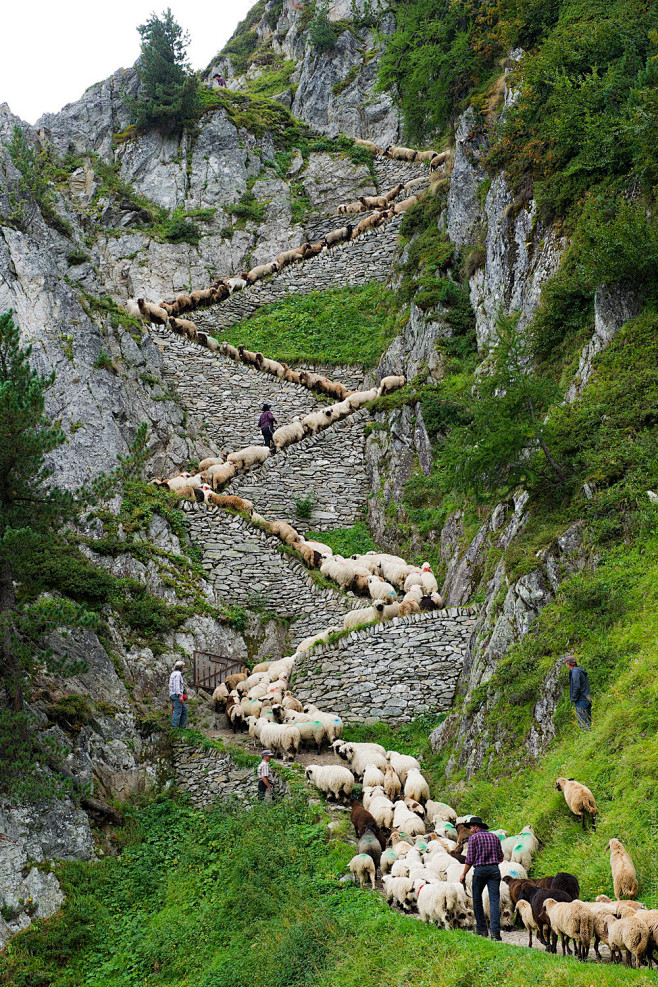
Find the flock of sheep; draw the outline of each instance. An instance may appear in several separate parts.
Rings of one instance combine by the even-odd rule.
[[[379,871],[388,903],[446,929],[474,929],[475,920],[472,902],[473,869],[469,870],[464,885],[460,881],[467,853],[469,814],[458,818],[454,809],[446,803],[431,800],[428,785],[415,758],[384,749],[381,745],[334,741],[334,750],[349,766],[307,766],[306,777],[330,798],[349,800],[357,780],[363,784],[363,801],[351,799],[351,817],[358,839],[358,850],[348,867],[363,888],[369,882],[373,889]],[[578,877],[565,871],[545,878],[528,878],[539,843],[530,825],[517,834],[509,837],[504,829],[493,831],[500,838],[505,859],[501,865],[500,906],[502,928],[511,929],[518,915],[529,934],[531,947],[533,931],[549,951],[556,952],[558,936],[561,941],[563,955],[571,954],[570,941],[579,960],[586,960],[592,943],[597,960],[601,941],[608,945],[613,962],[625,956],[627,965],[653,964],[653,952],[658,946],[658,912],[632,900],[639,889],[632,859],[619,840],[611,839],[608,845],[616,901],[602,894],[593,902],[581,901]],[[572,779],[558,778],[556,786],[578,820],[590,815],[594,826],[597,806],[589,788]],[[489,902],[486,888],[483,895],[484,914],[489,920]]]
[[[398,202],[393,201],[404,191],[412,191],[417,185],[425,183],[425,178],[421,177],[406,183],[399,183],[382,196],[362,196],[355,202],[338,205],[337,214],[355,214],[375,210],[355,225],[349,224],[331,231],[316,243],[305,242],[298,247],[280,252],[273,260],[236,275],[216,279],[209,287],[179,294],[174,298],[155,303],[142,298],[129,298],[122,307],[126,312],[139,320],[169,327],[175,332],[213,351],[219,350],[219,345],[214,338],[199,330],[194,322],[185,318],[180,318],[181,314],[219,303],[235,293],[294,264],[300,263],[339,243],[354,240],[370,229],[374,229],[411,208],[418,200],[418,194],[413,194]],[[392,145],[383,150],[370,141],[358,139],[354,143],[369,150],[372,154],[409,162],[427,162],[432,172],[447,162],[451,155],[450,151],[439,153],[433,150],[423,151]]]

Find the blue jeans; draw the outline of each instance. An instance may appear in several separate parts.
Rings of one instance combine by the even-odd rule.
[[[490,912],[490,931],[492,937],[500,934],[500,871],[498,865],[485,865],[474,867],[472,890],[474,911],[477,931],[486,933],[487,926],[483,908],[482,897],[484,886],[488,888]]]
[[[578,700],[574,705],[577,721],[579,726],[582,731],[589,731],[591,728],[591,716],[592,704],[590,700]]]
[[[172,718],[172,727],[186,727],[188,718],[187,707],[185,702],[181,702],[177,695],[170,697],[173,705]]]

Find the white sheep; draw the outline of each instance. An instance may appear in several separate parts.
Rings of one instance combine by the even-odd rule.
[[[582,828],[585,829],[585,814],[589,814],[592,820],[592,829],[595,830],[596,824],[597,806],[592,792],[585,786],[573,779],[559,777],[556,781],[556,789],[563,792],[565,800],[569,808],[582,823]]]
[[[626,954],[626,964],[633,967],[633,961],[631,957],[635,959],[635,966],[640,969],[648,948],[650,936],[649,929],[639,916],[635,917],[631,916],[618,920],[612,916],[608,916],[605,921],[608,934],[608,943],[613,963],[617,958],[621,961],[623,949]]]
[[[312,704],[308,704],[305,711],[313,716],[322,723],[326,730],[329,743],[332,743],[342,735],[343,724],[341,718],[334,714],[324,712]]]
[[[594,918],[591,912],[581,901],[577,900],[570,902],[558,902],[552,898],[547,898],[544,902],[544,909],[549,919],[553,938],[553,950],[560,934],[563,955],[566,955],[568,939],[573,939],[574,943],[578,943],[578,957],[584,959],[589,951],[590,943],[594,933]]]
[[[349,403],[351,411],[354,411],[371,401],[375,400],[379,394],[379,388],[374,387],[365,391],[358,391],[354,392],[346,399]]]
[[[393,849],[389,848],[383,851],[380,861],[380,868],[382,876],[383,877],[391,871],[391,869],[398,859],[397,855]]]
[[[455,810],[448,804],[441,802],[434,801],[427,799],[425,806],[426,815],[433,825],[440,821],[455,823],[457,818]]]
[[[412,767],[408,770],[404,786],[404,791],[405,797],[414,799],[418,802],[425,802],[430,796],[429,787],[420,770]]]
[[[374,797],[369,800],[368,811],[372,814],[379,826],[386,829],[391,829],[393,825],[394,811],[393,803],[383,794]]]
[[[369,854],[363,853],[355,856],[350,860],[349,867],[351,873],[358,877],[361,888],[365,888],[368,878],[374,891],[375,885],[376,873],[374,861]]]
[[[379,786],[383,786],[384,780],[384,773],[374,763],[369,763],[366,767],[363,778],[363,785],[372,787]]]
[[[301,441],[304,437],[304,428],[300,419],[296,417],[291,422],[276,429],[273,435],[273,440],[277,453],[292,444]]]
[[[410,811],[403,801],[397,801],[394,805],[394,817],[393,824],[395,828],[405,833],[405,835],[410,837],[425,834],[425,824],[416,814]]]
[[[610,853],[610,862],[613,881],[614,892],[617,899],[626,898],[635,898],[638,891],[638,885],[635,867],[629,853],[625,849],[622,843],[618,839],[612,838],[605,849]]]
[[[228,463],[220,464],[210,467],[206,472],[206,479],[212,482],[213,489],[215,490],[227,483],[236,475],[237,469],[236,465],[232,462]]]
[[[458,899],[456,891],[452,884],[444,883],[430,883],[419,881],[414,884],[417,895],[418,914],[421,920],[435,924],[447,930],[454,927],[458,905]]]
[[[332,549],[328,546],[322,543],[316,541],[304,539],[302,543],[309,546],[313,550],[325,558],[333,555]]]
[[[533,931],[538,931],[538,926],[533,916],[532,905],[527,901],[519,899],[516,904],[516,913],[520,916],[524,926],[528,932],[529,936],[528,947],[531,948],[532,946]]]
[[[416,903],[416,894],[411,881],[408,877],[394,877],[389,874],[383,878],[384,891],[388,904],[396,903],[401,908],[405,911],[410,912],[414,907]]]
[[[420,584],[423,591],[423,595],[429,596],[433,593],[438,593],[438,584],[436,579],[433,574],[429,563],[425,562],[421,568],[420,577]]]
[[[289,760],[293,760],[299,749],[301,741],[301,734],[295,725],[281,725],[262,718],[257,719],[249,717],[248,721],[250,727],[249,731],[252,736],[256,736],[264,748],[273,748],[279,751]],[[251,723],[252,718],[255,723],[254,730],[252,734]]]
[[[355,781],[354,776],[349,769],[335,765],[308,765],[305,770],[306,778],[312,782],[319,789],[326,794],[331,795],[337,800],[342,797],[348,798],[353,789]]]
[[[387,765],[385,755],[379,753],[371,750],[362,750],[348,745],[349,749],[347,755],[347,759],[353,772],[357,777],[362,778],[368,766],[373,766],[379,769],[383,774]]]
[[[393,586],[376,576],[370,575],[367,580],[368,591],[373,601],[381,600],[389,603],[396,599],[396,592]]]
[[[373,623],[382,619],[382,612],[372,605],[371,607],[354,609],[346,614],[343,620],[343,628],[346,630],[352,630],[360,626]]]
[[[412,768],[417,768],[420,772],[420,765],[417,759],[409,755],[404,755],[394,751],[387,751],[386,756],[390,764],[400,780],[402,786],[406,781],[407,773]]]

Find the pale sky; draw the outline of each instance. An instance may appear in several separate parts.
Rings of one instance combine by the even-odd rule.
[[[95,0],[11,0],[2,11],[3,49],[0,59],[0,103],[7,102],[15,114],[32,125],[44,112],[56,112],[66,104],[78,100],[88,87],[106,78],[119,68],[132,66],[139,54],[141,40],[136,29],[154,12],[158,15],[169,6],[177,22],[189,33],[191,40],[188,57],[193,69],[203,69],[223,46],[256,0],[112,0],[104,4]]]

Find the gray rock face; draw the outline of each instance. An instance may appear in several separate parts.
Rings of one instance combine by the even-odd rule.
[[[134,68],[117,70],[111,77],[89,88],[79,101],[69,104],[55,114],[45,114],[36,122],[35,129],[54,145],[62,158],[71,150],[77,153],[87,153],[93,150],[106,160],[111,161],[113,157],[113,133],[125,130],[130,123],[130,111],[125,105],[124,96],[137,97],[139,82]]]
[[[578,369],[572,383],[565,396],[565,401],[571,403],[579,397],[595,369],[593,363],[596,356],[605,349],[618,333],[624,323],[638,315],[641,307],[640,298],[634,293],[617,286],[613,288],[601,287],[595,292],[595,330],[591,340],[581,351]]]
[[[85,813],[65,801],[57,800],[49,803],[39,803],[18,808],[6,802],[0,802],[0,831],[3,835],[0,845],[0,885],[4,905],[12,911],[12,917],[7,920],[0,918],[0,949],[11,936],[29,926],[33,918],[48,918],[57,912],[65,897],[54,874],[39,869],[38,863],[53,860],[87,860],[95,856],[89,822]]]
[[[470,107],[461,117],[456,134],[456,142],[453,168],[447,206],[446,228],[451,240],[460,247],[472,242],[481,219],[481,207],[478,192],[480,186],[487,176],[481,161],[488,148],[488,141],[486,135],[476,124],[474,111]]]
[[[478,344],[480,348],[490,345],[496,338],[496,320],[501,309],[505,315],[515,310],[520,314],[519,327],[527,325],[536,310],[544,283],[558,268],[566,242],[554,230],[536,219],[536,206],[533,199],[529,204],[518,207],[504,176],[499,175],[493,180],[485,201],[486,231],[485,249],[486,262],[484,267],[476,272],[470,280],[471,303],[475,312]]]

